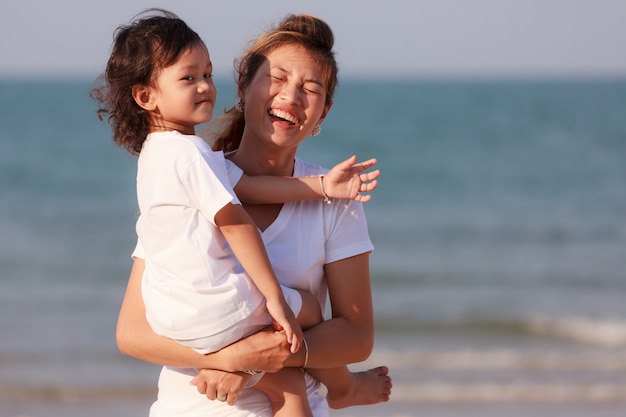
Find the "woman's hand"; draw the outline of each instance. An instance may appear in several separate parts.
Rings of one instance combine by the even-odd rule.
[[[290,351],[290,345],[287,341],[286,334],[282,331],[276,331],[271,326],[246,338],[226,347],[219,351],[220,355],[228,357],[228,368],[232,370],[256,370],[270,372],[276,372],[286,366],[288,360],[292,355]]]
[[[218,370],[206,369],[202,369],[191,383],[196,386],[199,393],[204,395],[210,400],[226,401],[229,405],[234,405],[238,396],[252,377],[252,375],[241,372],[231,373]]]

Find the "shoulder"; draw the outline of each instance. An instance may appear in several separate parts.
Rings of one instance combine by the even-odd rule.
[[[196,153],[198,152],[207,153],[215,153],[210,147],[206,141],[199,137],[194,135],[185,135],[175,131],[169,131],[165,132],[154,132],[149,134],[145,142],[145,147],[158,147],[164,149],[176,149],[184,152],[184,151]]]
[[[192,172],[202,172],[208,169],[214,171],[226,172],[225,158],[222,152],[212,150],[210,146],[200,137],[193,135],[184,135],[177,132],[156,132],[149,135],[139,156],[139,168],[169,171],[173,169],[181,175],[186,175]]]
[[[158,132],[157,136],[151,133],[149,142],[153,142],[155,146],[160,147],[162,152],[170,153],[170,157],[186,159],[192,159],[205,160],[209,162],[213,161],[223,163],[224,159],[223,152],[219,151],[213,151],[207,142],[199,136],[193,135],[185,135],[175,131],[173,132]]]
[[[206,156],[212,159],[217,158],[223,159],[223,153],[219,152],[213,151],[206,141],[199,137],[194,135],[183,135],[176,132],[172,132],[177,134],[176,136],[172,136],[173,140],[170,142],[175,142],[182,150],[191,154],[202,155]]]

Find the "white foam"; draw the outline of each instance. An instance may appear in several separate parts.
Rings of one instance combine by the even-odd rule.
[[[392,400],[402,402],[429,403],[505,403],[524,402],[547,403],[565,403],[570,402],[585,403],[626,402],[626,385],[610,384],[611,383],[592,384],[552,383],[548,384],[532,383],[513,383],[479,382],[463,384],[439,383],[434,382],[430,383],[403,384],[392,389]]]
[[[375,350],[367,362],[368,365],[385,364],[394,369],[411,370],[468,371],[585,371],[618,372],[626,371],[626,351],[598,352],[565,352],[558,350],[526,350],[484,349],[478,350],[464,349],[444,351],[408,350],[404,351],[390,350],[382,348]]]
[[[564,338],[567,338],[581,342],[600,345],[610,347],[626,347],[626,320],[622,319],[601,319],[579,318],[556,318],[535,317],[529,321],[527,327],[530,332],[542,335],[551,335]]]

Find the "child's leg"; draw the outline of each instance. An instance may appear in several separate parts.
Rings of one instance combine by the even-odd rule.
[[[300,369],[292,368],[285,368],[276,373],[266,373],[254,387],[267,395],[271,403],[274,417],[313,417],[308,400],[304,376]]]
[[[312,376],[325,385],[328,391],[327,399],[330,407],[334,409],[338,409],[356,405],[367,405],[388,401],[392,386],[387,367],[377,367],[364,372],[352,373],[346,366],[328,369],[306,369]],[[303,330],[312,327],[323,320],[318,301],[312,294],[300,291],[302,298],[302,307],[297,319]]]
[[[305,330],[309,329],[322,322],[324,320],[318,300],[310,293],[302,290],[297,290],[302,300],[302,306],[296,318],[298,323],[304,331]]]
[[[358,405],[369,405],[388,401],[390,396],[392,386],[391,379],[388,374],[388,369],[383,366],[371,369],[367,371],[352,373],[346,366],[327,369],[307,369],[308,373],[325,385],[328,390],[327,399],[330,408],[337,409]]]

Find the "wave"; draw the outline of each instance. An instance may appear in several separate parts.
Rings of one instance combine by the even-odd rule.
[[[560,383],[506,383],[482,381],[468,383],[428,382],[394,384],[392,396],[394,402],[419,404],[434,403],[450,404],[469,403],[604,403],[626,402],[626,384],[610,383],[586,384]],[[0,386],[0,400],[15,402],[32,402],[36,401],[54,404],[81,403],[95,403],[137,401],[149,403],[156,398],[154,387],[119,387],[97,388],[46,386],[34,387],[33,386]]]
[[[424,403],[444,403],[448,404],[463,403],[591,403],[626,402],[626,385],[612,384],[581,384],[555,383],[551,384],[529,383],[499,383],[477,382],[469,384],[427,383],[406,384],[398,386],[394,385],[392,396],[393,400],[399,402]]]
[[[581,342],[595,344],[610,347],[626,347],[626,320],[611,319],[567,318],[556,319],[541,317],[530,318],[525,327],[528,331],[533,334],[553,336],[564,338]]]
[[[473,334],[487,336],[494,333],[502,334],[503,333],[523,336],[542,337],[566,340],[572,342],[610,348],[626,348],[626,319],[610,318],[562,317],[532,316],[524,318],[466,317],[462,319],[450,320],[431,318],[431,321],[414,318],[393,318],[393,320],[379,320],[376,324],[377,329],[382,333],[411,333],[417,335],[461,332],[466,335]]]
[[[561,350],[549,350],[543,349],[533,350],[489,349],[462,349],[442,351],[412,349],[400,350],[382,347],[375,349],[367,363],[385,364],[394,369],[413,372],[428,371],[484,372],[501,371],[528,372],[535,374],[546,372],[568,372],[599,373],[603,374],[618,373],[623,374],[626,369],[626,351],[596,352],[565,352]]]
[[[394,380],[392,397],[394,402],[411,404],[516,403],[593,404],[626,403],[626,349],[564,349],[487,348],[483,347],[465,348],[461,347],[455,348],[448,347],[443,352],[438,348],[427,349],[411,347],[409,342],[403,349],[381,346],[376,348],[366,363],[358,365],[362,369],[381,364],[387,365]]]
[[[48,385],[8,384],[0,384],[0,401],[21,401],[25,402],[36,401],[40,401],[54,403],[92,403],[106,401],[129,401],[144,400],[148,401],[156,399],[156,390],[153,383],[151,386],[98,386],[88,387],[52,384]]]

